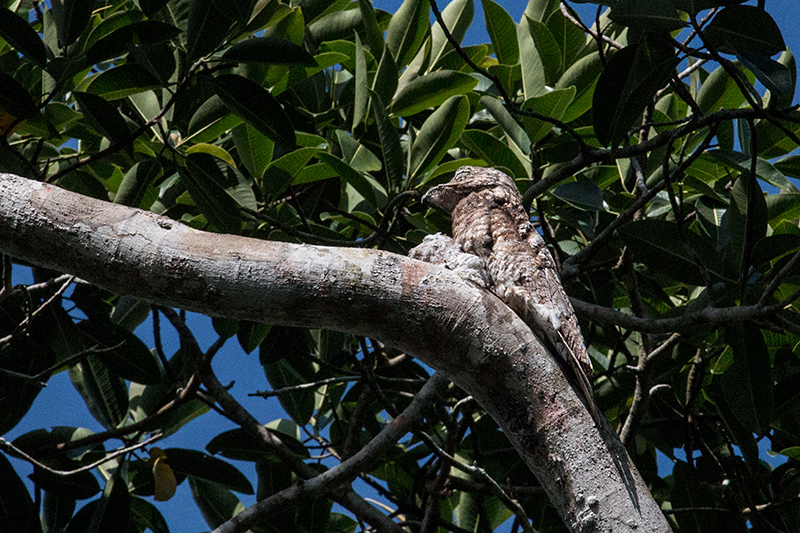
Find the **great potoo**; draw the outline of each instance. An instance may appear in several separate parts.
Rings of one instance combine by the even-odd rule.
[[[453,238],[462,251],[482,258],[496,295],[516,312],[533,331],[570,369],[593,415],[597,415],[592,393],[591,377],[593,370],[575,314],[561,283],[552,257],[542,238],[532,226],[518,190],[512,179],[501,171],[489,168],[461,166],[450,182],[431,188],[422,198],[422,202],[451,214]]]

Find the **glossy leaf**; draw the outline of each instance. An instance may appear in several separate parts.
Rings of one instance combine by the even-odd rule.
[[[80,106],[81,112],[96,126],[98,130],[113,142],[119,144],[123,144],[130,141],[131,134],[126,122],[115,106],[110,103],[104,98],[93,94],[77,92],[72,93]]]
[[[366,44],[369,46],[373,56],[378,57],[382,56],[384,52],[383,32],[379,26],[374,8],[369,0],[359,0],[359,7],[364,25],[366,36]]]
[[[372,90],[379,95],[382,103],[389,102],[394,98],[398,85],[398,71],[397,66],[391,53],[385,48],[380,60],[373,83]]]
[[[141,201],[148,186],[149,186],[162,175],[162,168],[157,159],[148,159],[134,165],[129,169],[120,185],[114,198],[114,203],[136,207],[139,207]]]
[[[0,35],[12,46],[18,51],[29,57],[42,67],[44,66],[47,60],[47,55],[45,46],[38,34],[33,29],[22,17],[6,8],[0,8]]]
[[[201,452],[191,449],[169,448],[163,450],[167,462],[175,472],[184,474],[195,480],[203,480],[207,482],[211,482],[243,494],[255,494],[252,486],[245,476],[231,464]]]
[[[518,180],[528,179],[529,175],[524,166],[514,154],[510,148],[495,137],[483,131],[472,129],[466,129],[462,134],[460,141],[474,153],[479,156],[491,166],[506,171],[514,178]]]
[[[184,141],[185,143],[196,142],[207,142],[215,139],[229,130],[241,124],[244,121],[236,115],[232,114],[228,107],[219,96],[215,95],[204,102],[196,111],[189,122],[188,131],[189,136]]]
[[[239,500],[239,499],[228,490],[221,486],[205,480],[201,478],[189,477],[189,483],[194,500],[210,528],[216,528],[245,509],[244,505]]]
[[[720,10],[704,30],[705,36],[714,47],[723,52],[730,53],[744,53],[768,56],[772,56],[784,50],[786,46],[778,26],[770,15],[759,7],[747,5],[733,5]]]
[[[729,109],[738,108],[744,101],[744,97],[735,82],[724,68],[720,66],[713,70],[701,87],[697,100],[698,105],[702,111],[706,113],[716,111],[720,109]],[[750,79],[751,83],[754,78]]]
[[[791,71],[784,65],[770,58],[759,55],[742,53],[737,56],[745,67],[747,67],[755,76],[779,101],[790,102],[794,94],[794,85]]]
[[[632,251],[634,261],[643,263],[649,267],[659,271],[675,280],[692,285],[704,286],[705,282],[700,270],[694,259],[684,246],[675,224],[664,220],[642,220],[622,226],[618,231],[623,241]],[[684,231],[684,239],[699,257],[704,268],[721,279],[729,279],[724,275],[720,258],[713,245],[705,238],[690,231]]]
[[[136,64],[128,63],[104,71],[93,78],[83,89],[87,93],[101,97],[107,100],[115,100],[146,91],[161,88],[161,82],[146,69]]]
[[[229,11],[220,9],[222,7],[214,0],[194,0],[190,3],[186,31],[186,47],[190,62],[212,53],[224,40],[233,22],[229,16]]]
[[[510,15],[498,4],[491,0],[481,0],[484,11],[484,15],[486,28],[492,43],[495,54],[499,63],[507,65],[515,65],[520,59],[520,50],[517,43],[516,34],[516,25]]]
[[[352,126],[354,130],[362,121],[366,115],[369,99],[367,77],[367,65],[361,41],[357,34],[355,34],[355,41],[356,45],[355,56],[355,67],[354,80],[355,86],[354,91],[355,95],[354,98],[353,121]]]
[[[602,190],[594,183],[586,179],[578,179],[577,181],[566,183],[554,189],[552,194],[556,197],[580,209],[594,211],[604,211]]]
[[[453,96],[465,94],[472,90],[479,81],[467,74],[453,71],[438,71],[426,75],[415,80],[399,91],[389,107],[390,113],[395,116],[408,116],[413,115],[430,107],[438,106]]]
[[[245,123],[240,125],[233,129],[233,138],[237,153],[244,165],[253,177],[259,180],[263,175],[272,158],[274,147],[274,142],[266,136],[261,133],[249,124]]]
[[[277,143],[292,147],[296,144],[294,129],[288,117],[279,103],[269,92],[259,85],[241,76],[233,74],[224,74],[213,78],[213,82],[216,93],[228,107],[259,131]]]
[[[517,26],[517,40],[520,52],[519,61],[521,70],[524,98],[527,100],[546,93],[545,82],[545,68],[530,32],[524,23]]]
[[[576,93],[574,86],[567,89],[554,90],[537,97],[526,100],[521,109],[532,111],[545,116],[560,120],[564,115],[567,109],[572,102]],[[536,143],[543,139],[554,127],[553,123],[523,115],[523,122],[525,126],[525,131],[532,143]]]
[[[404,173],[404,162],[403,153],[399,138],[395,132],[394,125],[387,113],[380,97],[375,91],[369,91],[373,102],[372,108],[376,125],[388,181],[389,189],[395,191],[399,189]]]
[[[242,224],[237,201],[225,190],[236,185],[227,174],[221,169],[217,159],[208,154],[203,153],[189,154],[186,159],[186,171],[181,172],[181,177],[195,202],[201,211],[218,230],[229,233],[239,233]]]
[[[442,12],[442,19],[456,42],[461,43],[465,35],[473,20],[474,12],[474,4],[473,0],[456,0],[448,3]],[[430,62],[435,65],[442,56],[453,49],[447,41],[443,31],[438,23],[433,25],[431,33],[431,58]]]
[[[616,146],[624,139],[628,131],[660,88],[673,73],[679,59],[674,55],[672,47],[661,39],[644,37],[639,44],[630,46],[620,51],[609,60],[596,85],[593,97],[593,124],[599,141],[604,145]]]
[[[430,7],[427,0],[405,0],[392,17],[386,35],[386,46],[392,54],[398,67],[401,68],[407,65],[413,59],[429,32],[429,25]]]
[[[25,485],[19,477],[10,463],[3,454],[0,454],[0,476],[3,480],[3,489],[0,493],[0,519],[4,525],[12,531],[37,533],[42,531],[37,510]]]
[[[270,331],[271,326],[267,324],[245,321],[241,321],[238,329],[237,338],[242,349],[248,354],[253,352],[261,343]]]
[[[422,126],[412,146],[410,158],[410,177],[412,181],[418,178],[437,164],[449,149],[453,147],[460,136],[469,119],[469,102],[465,96],[451,97],[427,118]]]
[[[79,0],[52,0],[51,5],[51,9],[57,30],[58,38],[58,46],[64,48],[73,43],[79,37],[86,27],[89,22],[92,13],[93,7],[92,3]]]
[[[98,355],[88,355],[85,360],[70,368],[70,377],[74,385],[83,398],[90,412],[102,425],[108,429],[114,428],[124,420],[128,407],[128,391],[124,381],[119,377],[111,373],[106,365]]]
[[[762,435],[768,428],[772,418],[773,404],[773,385],[769,354],[761,331],[754,323],[741,322],[725,328],[725,341],[733,349],[733,363],[727,368],[722,376],[722,383],[726,401],[739,422],[752,433]]]
[[[499,99],[491,96],[482,96],[480,102],[492,116],[501,128],[507,137],[515,143],[523,153],[529,154],[531,150],[531,142],[525,130],[518,124],[516,120],[503,105]]]
[[[680,29],[688,25],[679,17],[673,4],[668,0],[619,0],[612,8],[609,16],[611,20],[621,25],[641,28],[650,31],[658,30],[667,32]]]
[[[579,59],[568,68],[559,79],[554,88],[557,90],[566,89],[573,86],[577,89],[572,102],[561,119],[568,123],[582,115],[591,108],[595,86],[598,79],[603,70],[603,64],[599,52],[594,52]]]

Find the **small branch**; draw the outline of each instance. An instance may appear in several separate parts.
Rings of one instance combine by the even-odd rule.
[[[0,346],[1,346],[7,343],[26,326],[30,323],[31,320],[50,305],[63,294],[72,282],[74,278],[73,276],[68,276],[64,281],[61,287],[26,318],[19,323],[13,332],[0,340]]]
[[[74,470],[64,471],[54,469],[42,463],[12,444],[0,436],[0,448],[13,454],[21,456],[24,460],[50,473],[60,476],[70,476],[82,472],[91,470],[98,466],[112,460],[121,455],[123,455],[146,446],[161,439],[163,436],[160,431],[143,442],[130,446],[119,448],[100,459],[88,465],[83,466]]]

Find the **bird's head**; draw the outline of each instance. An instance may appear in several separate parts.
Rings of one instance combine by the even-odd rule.
[[[422,203],[441,209],[450,215],[461,200],[473,193],[491,189],[497,189],[498,197],[513,198],[519,198],[519,192],[511,177],[496,169],[470,166],[463,166],[458,169],[450,182],[431,188],[422,198]]]

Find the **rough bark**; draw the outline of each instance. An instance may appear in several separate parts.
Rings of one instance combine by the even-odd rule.
[[[615,434],[607,425],[599,430],[557,366],[525,324],[496,297],[469,284],[444,268],[382,251],[289,244],[197,231],[162,216],[89,198],[53,186],[0,173],[0,251],[30,263],[71,274],[118,293],[209,315],[296,326],[327,328],[374,338],[407,352],[443,373],[474,397],[494,417],[547,492],[567,525],[575,532],[669,531],[669,526]]]

